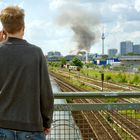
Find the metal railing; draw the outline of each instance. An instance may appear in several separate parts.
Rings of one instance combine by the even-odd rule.
[[[47,138],[49,140],[103,140],[101,139],[108,140],[139,140],[140,136],[140,92],[122,92],[124,93],[116,92],[111,93],[105,92],[83,92],[76,93],[64,92],[54,93],[55,100],[54,115],[53,119],[52,130],[50,134]],[[59,103],[56,102],[59,101]]]

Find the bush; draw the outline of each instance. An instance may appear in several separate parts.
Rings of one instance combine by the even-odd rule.
[[[80,66],[78,67],[82,68],[83,64],[81,60],[79,58],[75,57],[74,57],[71,62],[71,65],[76,66]]]
[[[127,82],[126,75],[121,73],[117,73],[119,74],[116,76],[118,82],[126,83]]]
[[[112,75],[106,75],[105,78],[106,81],[108,81],[112,79],[111,76]]]
[[[140,81],[140,78],[136,73],[133,78],[132,83],[136,85],[139,85]]]

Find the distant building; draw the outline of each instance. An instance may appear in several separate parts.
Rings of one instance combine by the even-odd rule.
[[[48,61],[60,61],[60,60],[62,56],[60,52],[54,51],[50,51],[49,53],[48,51],[48,56],[47,57]]]
[[[120,52],[121,56],[126,55],[130,53],[133,53],[133,42],[129,41],[124,41],[120,43]]]
[[[55,50],[54,55],[60,57],[61,55],[61,53],[57,51],[56,52]]]
[[[134,65],[132,66],[140,65],[140,56],[123,56],[119,58],[121,62],[121,64],[126,65]]]
[[[53,57],[51,56],[60,57],[61,55],[61,53],[57,51],[51,51],[49,52],[48,53],[48,57]]]
[[[48,57],[50,57],[54,56],[54,52],[52,51],[50,52],[48,52]]]
[[[109,58],[107,59],[97,59],[93,61],[93,64],[98,65],[115,65],[113,64],[117,65],[120,65],[120,60],[117,58]]]
[[[108,49],[108,56],[111,58],[116,57],[116,55],[118,50],[116,49]]]
[[[59,60],[63,57],[54,56],[49,57],[48,58],[47,57],[48,61],[52,62],[57,61],[61,61]]]
[[[87,62],[92,61],[93,61],[94,54],[90,53],[86,51],[79,51],[77,55],[78,58],[82,61],[89,61]]]
[[[65,56],[65,58],[67,61],[71,61],[75,56],[76,58],[76,55],[69,55]]]
[[[133,45],[133,53],[137,55],[140,55],[140,44],[136,45]]]

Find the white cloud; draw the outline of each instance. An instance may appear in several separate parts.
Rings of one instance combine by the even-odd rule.
[[[118,48],[119,50],[120,41],[126,40],[130,40],[136,43],[140,43],[140,15],[139,17],[140,11],[140,0],[96,0],[98,1],[92,0],[46,0],[38,2],[30,1],[21,0],[18,3],[21,7],[25,8],[25,12],[27,12],[26,19],[26,26],[25,37],[30,42],[37,45],[41,47],[45,53],[45,55],[48,51],[55,50],[60,51],[64,54],[68,54],[72,48],[73,50],[76,43],[72,40],[73,32],[69,28],[65,27],[60,27],[55,24],[56,20],[56,16],[66,9],[71,9],[70,5],[78,5],[96,14],[101,23],[105,25],[105,33],[106,37],[105,41],[105,45],[106,53],[108,48]],[[97,53],[101,53],[102,47],[101,40],[99,39],[97,43],[93,45],[90,52]],[[15,3],[15,0],[10,1],[0,1],[0,9],[1,9],[10,4]],[[100,34],[100,38],[102,38],[101,37],[102,27],[99,27]],[[34,6],[32,6],[33,2],[34,2]]]
[[[60,51],[64,54],[68,53],[73,45],[72,42],[70,35],[71,37],[72,32],[68,29],[61,28],[57,26],[53,23],[46,20],[33,20],[32,22],[27,24],[25,30],[25,37],[28,41],[41,47],[45,54],[47,54],[48,51]]]
[[[18,5],[23,8],[24,8],[25,1],[21,1],[21,3],[20,1]]]
[[[80,2],[75,0],[74,1],[68,0],[51,0],[50,2],[51,8],[56,10],[59,13],[61,11],[60,9],[65,7],[66,8],[70,6],[69,3],[71,3],[74,5],[81,4],[79,5],[87,9],[92,9],[92,11],[96,11],[97,14],[102,23],[100,23],[105,25],[106,39],[105,38],[106,52],[107,52],[108,47],[120,48],[120,42],[124,40],[130,40],[134,42],[135,43],[136,42],[140,44],[139,37],[140,39],[140,31],[139,33],[140,25],[140,17],[138,12],[140,11],[140,0],[115,0],[101,0],[97,1],[85,0],[80,0]],[[99,41],[93,46],[92,45],[91,51],[95,53],[96,52],[100,52],[101,54],[101,40],[97,40]],[[68,37],[71,38],[71,36]],[[62,41],[65,42],[65,40]]]
[[[5,1],[0,1],[0,11],[5,7],[8,5]]]
[[[68,4],[72,4],[75,3],[73,4],[79,3],[80,0],[69,0],[71,1],[67,0],[50,0],[49,3],[49,5],[50,9],[54,10],[59,8],[67,6]]]
[[[121,12],[123,10],[128,10],[129,8],[130,7],[126,4],[121,3],[117,3],[117,4],[112,5],[112,11],[115,12]]]
[[[140,12],[140,0],[135,0],[135,1],[134,5],[136,6],[134,6],[137,11]]]

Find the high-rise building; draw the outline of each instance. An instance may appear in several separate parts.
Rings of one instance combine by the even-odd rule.
[[[49,52],[48,53],[48,57],[57,56],[55,57],[60,57],[61,55],[61,53],[57,51],[53,51],[55,52],[51,51]]]
[[[115,49],[108,49],[108,56],[111,58],[116,56],[118,50],[114,48]]]
[[[52,51],[48,52],[48,61],[60,61],[60,59],[62,56],[60,52],[56,51]]]
[[[136,44],[138,45],[133,45],[133,52],[134,54],[138,54],[139,56],[140,52],[140,44]]]
[[[61,53],[57,51],[56,52],[55,50],[54,55],[60,57],[61,55]]]
[[[126,55],[130,53],[133,53],[133,42],[129,41],[124,41],[120,43],[120,54],[122,55]]]
[[[48,57],[54,56],[54,52],[53,51],[49,51],[51,52],[48,52]]]

